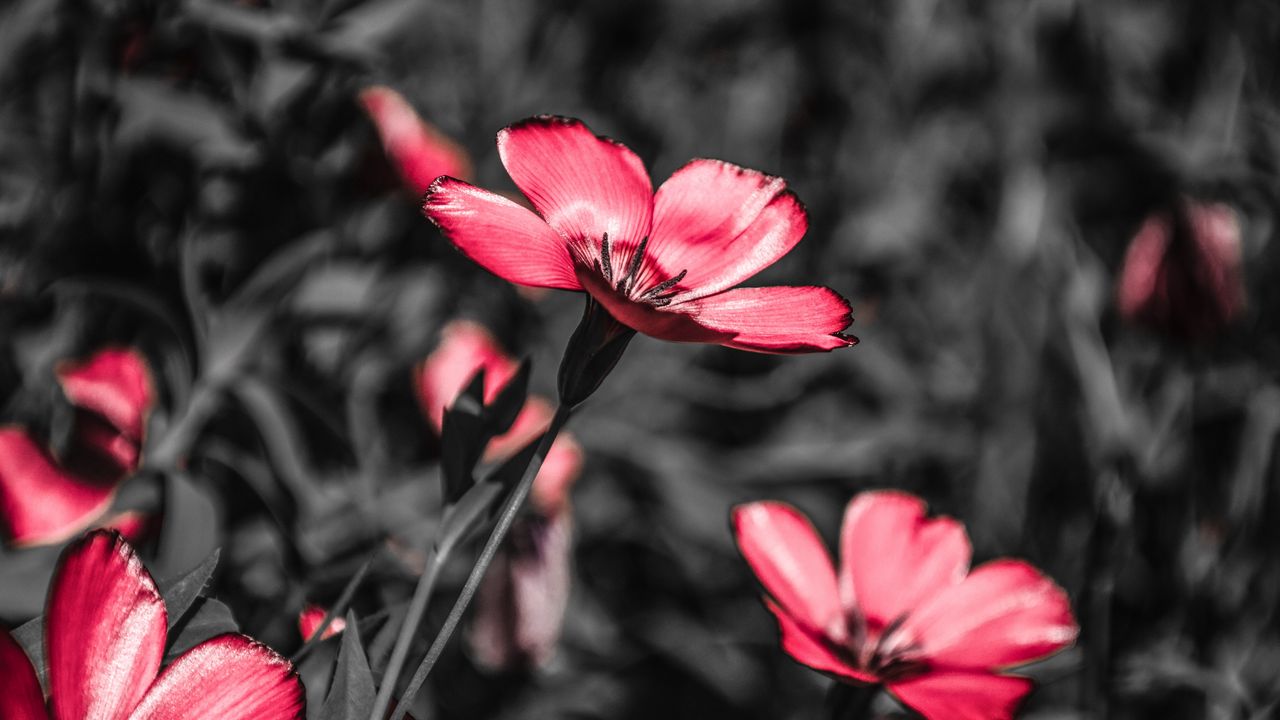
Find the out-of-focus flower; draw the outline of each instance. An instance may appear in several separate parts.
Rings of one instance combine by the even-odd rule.
[[[309,641],[318,629],[327,613],[326,609],[309,603],[299,615],[298,624],[300,634],[304,641]],[[346,627],[346,620],[341,617],[335,617],[329,624],[321,636],[321,640],[328,639],[342,632]]]
[[[1033,684],[1029,679],[1005,673],[1005,669],[1043,658],[1072,644],[1078,632],[1065,592],[1028,563],[1007,559],[994,560],[970,571],[971,546],[963,526],[948,517],[926,518],[924,502],[912,495],[889,491],[860,493],[846,508],[840,541],[841,564],[838,573],[822,541],[806,518],[792,506],[771,501],[740,505],[732,515],[739,548],[769,594],[766,603],[780,623],[783,649],[798,661],[847,682],[884,684],[895,696],[930,720],[1000,720],[1010,718]]]
[[[581,471],[583,451],[571,435],[563,432],[555,440],[531,488],[531,512],[513,525],[507,543],[494,561],[479,590],[467,640],[477,663],[496,670],[543,665],[554,653],[569,596],[571,575],[572,513],[568,493]],[[469,321],[453,321],[443,330],[441,346],[421,365],[416,377],[420,403],[433,426],[440,431],[445,409],[481,367],[485,370],[484,400],[489,403],[518,371],[518,363],[504,352],[486,329]],[[496,461],[513,455],[547,429],[554,411],[543,397],[531,396],[508,432],[491,441],[485,456]]]
[[[1169,209],[1152,214],[1145,220],[1129,246],[1117,283],[1117,307],[1122,317],[1129,322],[1145,324],[1159,331],[1180,339],[1196,339],[1212,335],[1238,316],[1245,306],[1240,229],[1235,213],[1230,206],[1219,203],[1205,203],[1185,198]]]
[[[304,717],[304,690],[290,663],[268,648],[240,634],[223,634],[189,649],[161,671],[166,642],[167,612],[154,581],[129,544],[113,532],[94,531],[65,549],[51,584],[45,615],[45,650],[48,696],[47,705],[31,661],[7,632],[0,633],[0,716],[22,720],[112,720],[283,719]]]
[[[465,255],[504,279],[521,285],[584,291],[628,328],[665,340],[712,343],[765,353],[800,353],[829,350],[854,344],[856,339],[842,333],[852,322],[849,302],[827,287],[768,287],[734,288],[790,252],[808,228],[806,211],[782,179],[720,161],[697,159],[678,170],[655,193],[641,160],[622,144],[596,136],[579,120],[542,116],[511,125],[498,133],[498,150],[505,168],[536,209],[536,214],[499,195],[447,176],[434,181],[424,200],[424,212]]]
[[[444,413],[476,373],[483,368],[485,372],[484,402],[488,403],[493,401],[519,369],[519,362],[507,355],[484,326],[465,320],[454,320],[443,328],[439,345],[417,369],[415,380],[419,403],[430,424],[439,433],[443,426]],[[493,461],[508,457],[548,429],[554,411],[546,398],[530,396],[507,432],[493,439],[486,449],[486,460]],[[544,464],[545,473],[557,448],[569,435],[561,434]]]
[[[408,190],[420,197],[437,177],[446,176],[469,178],[471,173],[470,159],[464,149],[437,129],[422,119],[404,97],[394,90],[384,86],[375,86],[362,90],[358,99],[374,123],[388,156]]]
[[[82,363],[65,363],[56,370],[64,394],[77,411],[69,447],[56,459],[48,449],[37,442],[25,428],[11,426],[0,429],[0,514],[12,542],[23,546],[61,542],[99,520],[111,504],[119,483],[138,467],[147,417],[154,395],[146,362],[140,354],[130,349],[106,349]],[[144,527],[123,516],[126,529]]]

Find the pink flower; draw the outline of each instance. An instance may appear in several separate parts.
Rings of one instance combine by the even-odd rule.
[[[1146,219],[1129,246],[1117,283],[1117,305],[1121,316],[1130,322],[1145,324],[1174,337],[1188,339],[1207,337],[1222,328],[1243,311],[1245,300],[1239,225],[1234,211],[1226,204],[1209,204],[1183,198],[1171,209],[1153,214]]]
[[[1005,673],[1005,669],[1041,659],[1072,644],[1078,632],[1065,592],[1024,561],[1005,559],[995,560],[970,571],[971,547],[963,526],[948,517],[926,518],[924,502],[911,495],[889,491],[860,493],[847,507],[840,539],[841,564],[838,573],[823,543],[807,519],[792,506],[775,502],[752,503],[736,508],[732,517],[739,547],[770,596],[765,602],[780,624],[783,648],[796,660],[849,683],[882,683],[900,700],[931,720],[1001,720],[1011,718],[1022,698],[1033,688],[1029,679]]]
[[[857,340],[842,333],[852,322],[848,301],[826,287],[734,287],[780,259],[797,244],[807,229],[806,211],[781,179],[719,161],[698,159],[678,170],[654,193],[643,163],[624,145],[595,135],[579,120],[541,116],[512,125],[498,133],[498,151],[508,173],[534,206],[536,214],[501,196],[447,176],[435,180],[424,199],[424,212],[463,253],[496,275],[516,284],[587,292],[617,320],[633,329],[664,340],[712,343],[765,353],[798,353],[829,350],[854,344]]]
[[[396,91],[384,86],[374,86],[361,91],[359,100],[375,125],[388,156],[408,190],[416,196],[421,196],[435,179],[442,175],[466,178],[471,174],[470,160],[463,149],[437,129],[420,118],[411,105]]]
[[[309,641],[318,629],[327,613],[327,609],[309,603],[299,615],[298,620],[299,632],[304,641]],[[333,637],[345,630],[347,621],[341,617],[335,617],[325,630],[320,639],[324,640]]]
[[[166,609],[154,581],[128,543],[112,532],[95,531],[66,548],[54,575],[46,607],[45,646],[48,704],[29,659],[7,631],[0,636],[0,717],[16,720],[202,720],[208,718],[258,720],[304,718],[303,687],[288,661],[242,634],[225,634],[209,639],[184,653],[162,670],[167,628]]]
[[[0,427],[0,516],[12,541],[20,546],[61,542],[97,521],[110,507],[119,483],[138,467],[144,437],[146,417],[154,394],[145,360],[137,352],[127,349],[102,350],[84,362],[63,364],[56,371],[66,399],[77,409],[71,443],[61,457],[56,458],[23,427]]]
[[[480,587],[467,641],[475,660],[485,667],[502,670],[545,664],[554,653],[569,598],[571,574],[572,514],[568,493],[582,470],[582,449],[569,433],[561,433],[553,444],[531,488],[531,514],[518,520]],[[485,368],[484,400],[490,403],[518,371],[518,363],[504,352],[487,330],[471,321],[454,321],[443,329],[441,346],[423,363],[416,377],[420,403],[433,426],[439,433],[446,405],[450,405],[478,369]],[[554,412],[544,398],[531,395],[509,431],[491,441],[485,456],[497,462],[513,455],[546,430]]]

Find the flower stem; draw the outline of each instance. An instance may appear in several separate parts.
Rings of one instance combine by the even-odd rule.
[[[562,404],[557,409],[548,429],[540,441],[534,455],[519,481],[505,501],[498,519],[449,614],[398,703],[391,720],[402,720],[456,628],[526,499],[537,475],[556,437],[570,417],[571,408]],[[379,693],[379,699],[393,691],[395,678],[390,672],[396,666],[394,655]],[[371,720],[379,720],[386,705],[377,702]]]
[[[833,684],[826,698],[824,717],[830,720],[864,720],[871,716],[871,710],[875,699],[879,691],[879,685],[855,685],[837,681]]]
[[[404,664],[442,566],[448,554],[448,548],[444,553],[438,552],[438,547],[432,547],[429,553],[424,571],[420,577],[400,630],[379,689],[371,716],[371,720],[378,720],[385,717],[400,672]]]

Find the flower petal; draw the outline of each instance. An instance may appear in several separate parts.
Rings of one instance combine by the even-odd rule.
[[[653,213],[653,190],[648,174],[639,158],[621,143],[595,136],[580,120],[550,116],[537,116],[512,125],[499,132],[497,142],[500,157],[510,176],[548,224],[573,243],[589,243],[593,249],[607,232],[612,242],[614,267],[625,268],[632,250],[650,233]]]
[[[730,336],[717,342],[728,347],[758,352],[785,354],[826,351],[855,344],[857,340],[841,333],[852,323],[850,307],[846,300],[829,288],[806,286],[799,287],[778,286],[774,287],[738,288],[675,306],[668,314],[686,314],[700,326],[703,332]]]
[[[537,215],[501,196],[449,177],[442,177],[433,182],[423,199],[423,212],[462,253],[489,271],[510,282],[530,286],[574,290],[580,289],[565,240]]]
[[[166,610],[153,580],[131,547],[116,533],[96,530],[68,547],[63,553],[51,585],[46,612],[46,645],[51,716],[58,720],[114,720],[127,717],[142,697],[161,665],[166,637]]]
[[[891,491],[862,492],[847,505],[841,533],[841,595],[846,608],[859,614],[873,630],[880,630],[948,588],[964,580],[971,560],[971,546],[963,526],[951,518],[926,518],[924,501],[909,494]]]
[[[0,629],[0,716],[8,720],[47,720],[48,716],[42,690],[32,665],[27,655],[7,631]]]
[[[131,720],[203,720],[209,718],[224,720],[284,720],[304,717],[305,703],[303,687],[289,662],[270,649],[242,635],[226,634],[209,639],[185,653],[172,663],[147,691],[142,703],[131,716]]]
[[[26,545],[61,542],[87,527],[107,510],[114,496],[114,484],[95,482],[69,473],[58,466],[46,450],[34,442],[24,430],[14,427],[0,428],[0,517],[7,529],[9,537],[15,544]]]
[[[778,620],[781,634],[781,644],[784,651],[797,661],[816,670],[850,680],[867,683],[878,682],[875,677],[862,671],[840,658],[833,650],[830,644],[805,627],[775,602],[766,598],[765,603]]]
[[[448,176],[465,179],[471,176],[471,165],[465,150],[419,116],[405,98],[392,89],[381,85],[362,90],[359,95],[359,101],[375,124],[387,154],[409,190],[420,197],[437,177]]]
[[[1009,667],[1039,659],[1065,648],[1075,641],[1078,631],[1066,593],[1051,580],[1024,561],[1004,559],[990,562],[978,567],[961,583],[939,594],[913,612],[902,627],[902,633],[914,636],[931,665],[950,668],[983,669]]]
[[[889,685],[889,691],[928,720],[1012,720],[1022,700],[1033,689],[1033,683],[1027,678],[979,673],[930,673]]]
[[[314,605],[307,605],[298,617],[298,625],[300,634],[304,641],[310,640],[323,621],[327,613],[325,608]],[[340,616],[336,616],[330,623],[322,635],[321,640],[327,639],[341,633],[346,627],[346,620]]]
[[[784,611],[811,632],[824,634],[835,642],[841,642],[846,632],[834,568],[827,550],[807,518],[792,506],[778,502],[756,502],[735,507],[732,517],[735,536],[740,550],[766,590]]]
[[[82,363],[62,363],[55,372],[69,401],[74,405],[102,415],[122,434],[135,442],[140,442],[144,432],[146,415],[150,409],[154,395],[146,361],[139,353],[130,349],[113,348],[100,351]]]
[[[476,323],[464,320],[449,322],[441,331],[441,342],[420,366],[415,376],[418,398],[421,408],[438,433],[441,429],[445,410],[450,407],[479,369],[485,369],[484,402],[489,403],[494,399],[518,370],[519,364],[505,353],[487,329]]]
[[[739,284],[781,258],[799,242],[809,226],[805,209],[782,179],[720,161],[703,159],[690,162],[671,176],[656,192],[653,235],[647,250],[650,259],[637,286],[650,287],[687,269],[687,275],[677,288],[687,290],[675,295],[674,303],[710,295]]]

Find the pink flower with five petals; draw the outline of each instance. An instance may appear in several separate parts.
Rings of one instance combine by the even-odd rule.
[[[846,682],[882,684],[901,701],[931,720],[1009,720],[1033,685],[1030,679],[1007,673],[1006,669],[1044,658],[1074,643],[1078,631],[1066,593],[1032,566],[1020,560],[999,559],[970,570],[971,546],[963,526],[949,517],[927,518],[922,500],[901,492],[878,491],[859,494],[846,508],[840,540],[840,566],[838,572],[815,529],[797,509],[779,502],[758,502],[737,507],[733,514],[734,531],[741,551],[770,596],[765,602],[780,623],[782,648],[800,662]]]
[[[536,214],[505,198],[448,176],[436,179],[424,198],[423,211],[463,253],[496,275],[517,284],[586,292],[625,326],[663,340],[710,343],[763,353],[799,353],[825,351],[854,344],[856,339],[842,333],[852,322],[849,302],[827,287],[736,287],[791,251],[807,230],[807,212],[782,179],[717,160],[695,159],[674,173],[655,193],[641,160],[624,145],[595,135],[579,120],[541,115],[504,128],[496,138],[500,157],[509,174],[533,205]]]
[[[29,658],[8,632],[0,631],[0,717],[11,720],[282,720],[304,718],[304,690],[290,663],[268,648],[240,634],[224,634],[209,639],[188,650],[161,671],[167,636],[167,611],[154,581],[130,545],[112,531],[94,531],[64,550],[51,585],[45,615],[45,649],[48,702]]]

